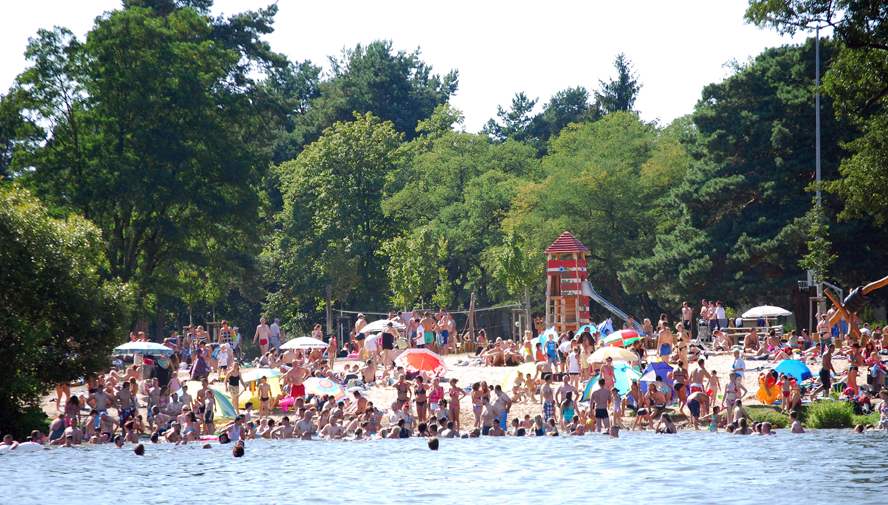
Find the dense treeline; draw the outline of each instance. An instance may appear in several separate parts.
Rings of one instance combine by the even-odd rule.
[[[835,27],[834,38],[820,41],[824,80],[822,92],[824,205],[814,208],[814,41],[767,50],[735,68],[728,79],[705,87],[694,110],[668,124],[642,122],[633,106],[643,81],[624,54],[616,57],[613,73],[592,90],[576,85],[558,92],[542,105],[521,91],[477,133],[467,132],[449,99],[458,88],[458,71],[436,74],[418,52],[397,52],[387,40],[357,46],[332,59],[328,73],[310,61],[290,62],[262,39],[272,31],[276,6],[223,19],[210,15],[211,0],[124,0],[122,8],[99,17],[83,41],[63,28],[39,31],[28,43],[28,66],[0,101],[0,175],[4,198],[22,212],[3,221],[3,261],[29,262],[36,273],[49,268],[41,258],[22,256],[13,240],[23,222],[45,222],[31,247],[62,241],[77,228],[79,241],[50,251],[76,266],[69,272],[108,295],[78,308],[120,316],[116,322],[81,315],[79,321],[35,319],[42,298],[13,296],[21,289],[43,294],[55,277],[37,274],[31,288],[14,279],[3,283],[3,348],[20,338],[22,324],[42,324],[46,339],[94,339],[96,351],[107,350],[119,328],[143,322],[157,336],[192,318],[200,322],[216,313],[249,327],[261,309],[282,317],[293,330],[315,323],[329,305],[381,310],[418,304],[464,307],[474,291],[481,306],[514,300],[538,308],[543,294],[543,248],[563,230],[569,229],[591,248],[590,279],[607,296],[634,313],[673,312],[681,300],[717,296],[733,307],[764,301],[806,309],[806,294],[795,287],[809,269],[842,285],[854,285],[885,269],[888,240],[879,228],[888,220],[888,34],[880,2],[750,2],[748,20],[789,33],[817,21]],[[32,401],[35,384],[24,383],[11,397]],[[40,333],[29,345],[47,345]],[[86,364],[70,367],[72,378]]]

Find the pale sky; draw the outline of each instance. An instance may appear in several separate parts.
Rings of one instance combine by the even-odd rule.
[[[643,86],[636,104],[643,119],[667,122],[692,111],[704,85],[721,80],[730,73],[725,64],[733,60],[744,61],[768,47],[789,43],[792,39],[743,23],[746,0],[630,0],[622,1],[554,0],[532,2],[488,0],[433,2],[397,0],[360,1],[344,0],[280,0],[275,31],[268,39],[274,49],[294,60],[310,60],[327,68],[327,55],[339,54],[342,48],[379,39],[391,39],[397,49],[421,48],[423,58],[438,74],[456,68],[460,75],[458,92],[451,102],[466,115],[466,129],[476,131],[495,113],[497,104],[507,105],[517,90],[540,99],[538,109],[555,91],[580,84],[591,90],[613,74],[612,60],[621,50],[630,58]],[[26,65],[23,53],[28,39],[41,27],[66,26],[82,39],[98,14],[120,7],[120,0],[13,0],[5,4],[0,19],[0,89],[3,94]],[[268,5],[274,0],[215,0],[215,13],[231,14]]]

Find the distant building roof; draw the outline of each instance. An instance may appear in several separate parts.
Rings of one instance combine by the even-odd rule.
[[[565,231],[544,251],[548,254],[559,253],[572,253],[576,252],[589,253],[589,249],[569,232]]]

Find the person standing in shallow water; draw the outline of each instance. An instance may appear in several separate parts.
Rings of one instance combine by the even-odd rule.
[[[542,412],[544,421],[548,423],[550,419],[555,419],[555,402],[554,393],[552,389],[552,379],[551,374],[545,378],[545,382],[541,388],[541,392],[540,397],[542,405]]]
[[[590,407],[593,411],[595,416],[595,422],[594,431],[598,432],[602,430],[608,430],[610,427],[610,422],[608,409],[611,398],[610,390],[606,388],[604,379],[599,379],[598,384],[599,388],[590,395]]]
[[[821,367],[819,373],[819,377],[821,382],[821,386],[810,394],[814,399],[820,391],[824,392],[824,398],[828,398],[831,388],[831,374],[835,371],[832,362],[832,357],[835,350],[835,344],[830,343],[826,348],[826,350],[822,356]]]

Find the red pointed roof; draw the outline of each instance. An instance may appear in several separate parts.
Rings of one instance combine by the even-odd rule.
[[[581,242],[573,236],[570,232],[564,231],[544,252],[548,254],[559,253],[575,253],[573,252],[590,253],[589,249]]]

